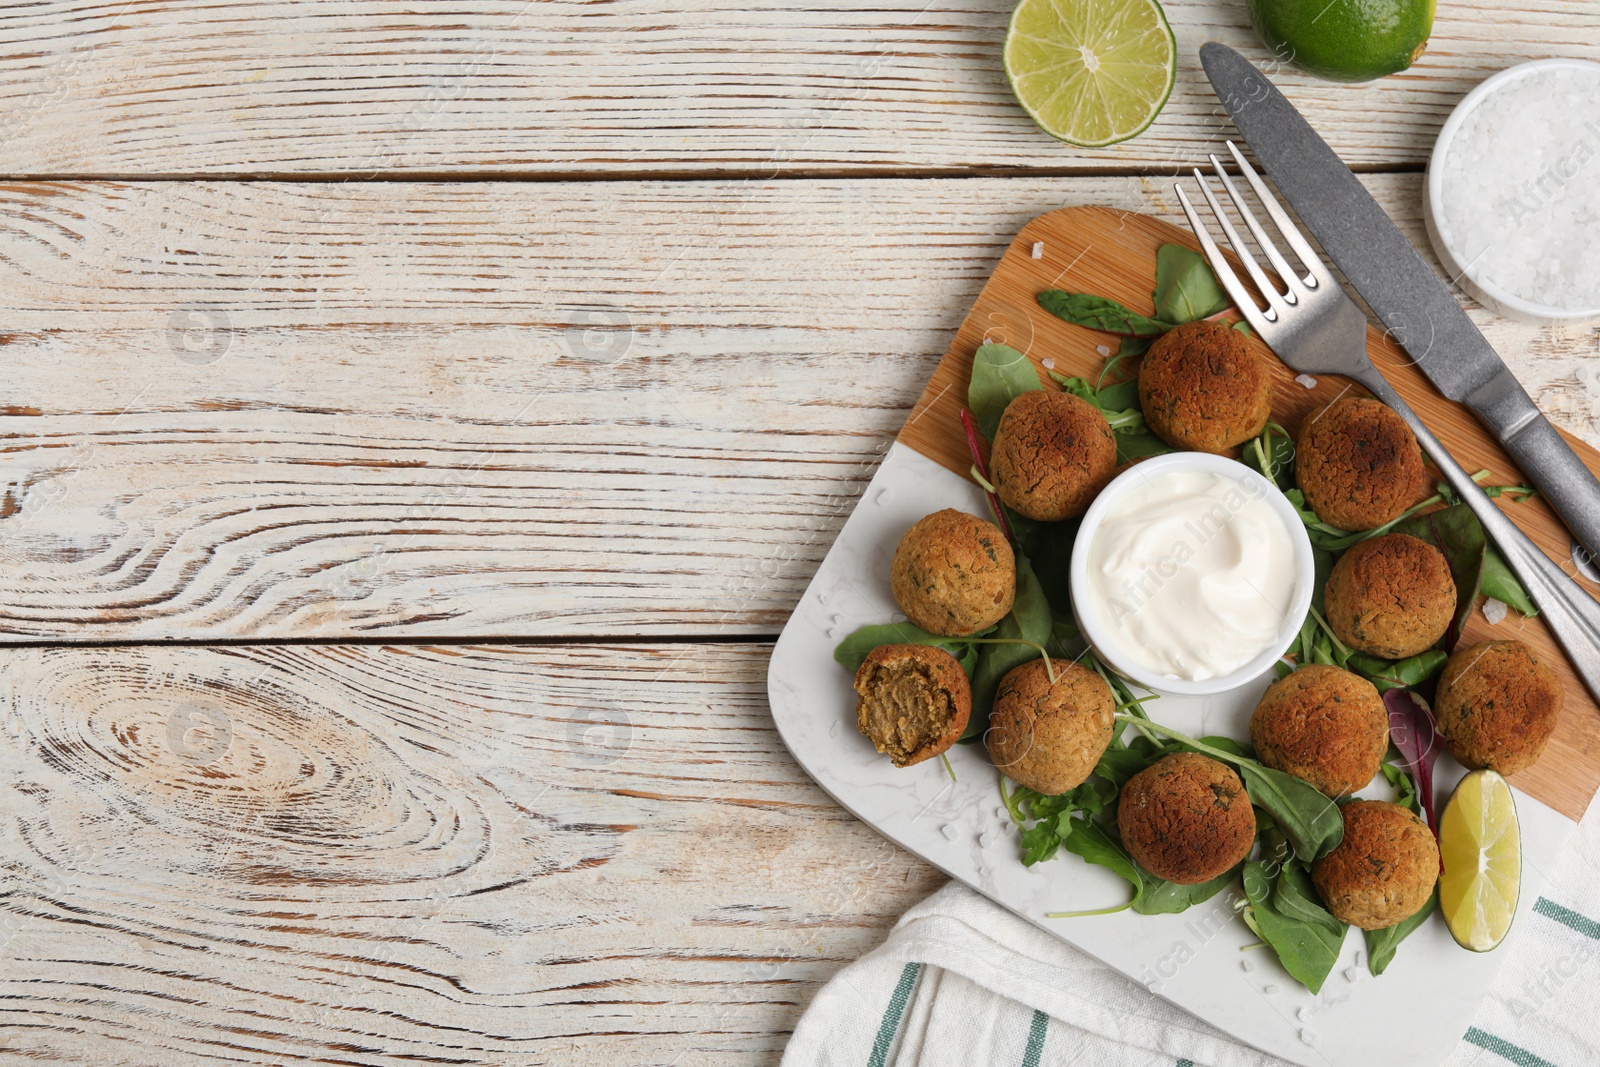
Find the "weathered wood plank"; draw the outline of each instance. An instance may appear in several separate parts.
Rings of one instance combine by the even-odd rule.
[[[914,169],[969,171],[1127,167],[1159,169],[1196,162],[1218,134],[1216,102],[1199,69],[1196,50],[1208,38],[1243,47],[1258,63],[1272,60],[1248,27],[1243,4],[1168,0],[1181,58],[1177,89],[1156,126],[1131,143],[1101,151],[1074,150],[1039,132],[1010,96],[999,53],[1011,7],[971,0],[746,4],[717,0],[594,3],[461,0],[444,9],[366,0],[335,5],[246,0],[200,6],[111,0],[44,0],[11,10],[0,21],[0,139],[8,146],[1,173],[20,177],[200,175],[548,174],[781,173]],[[1591,55],[1600,44],[1600,15],[1589,0],[1535,0],[1519,5],[1463,0],[1440,6],[1430,50],[1412,70],[1364,87],[1330,84],[1285,71],[1283,85],[1346,158],[1359,163],[1421,163],[1447,111],[1483,76],[1525,58]]]
[[[0,463],[0,625],[10,640],[762,633],[776,633],[1011,236],[1031,217],[1072,200],[1176,217],[1164,182],[1098,178],[503,185],[22,184],[0,187],[0,288],[6,305]],[[1567,428],[1596,441],[1600,381],[1585,370],[1596,332],[1525,329],[1475,312],[1532,392]],[[1372,187],[1418,237],[1415,176],[1374,176]]]
[[[768,645],[624,645],[608,647],[383,647],[34,649],[11,652],[0,683],[0,957],[0,1059],[52,1063],[265,1063],[724,1064],[773,1059],[811,991],[837,967],[871,947],[901,910],[937,885],[941,877],[835,807],[792,762],[772,727],[764,693]]]

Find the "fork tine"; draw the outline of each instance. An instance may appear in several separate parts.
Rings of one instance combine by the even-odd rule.
[[[1231,155],[1272,219],[1273,223],[1309,272],[1309,277],[1300,280],[1309,287],[1331,284],[1331,278],[1325,266],[1262,180],[1253,166],[1247,161],[1232,140],[1225,143]]]
[[[1223,231],[1228,242],[1244,266],[1271,310],[1279,315],[1286,313],[1290,304],[1296,301],[1293,287],[1285,283],[1291,292],[1286,298],[1266,275],[1209,187],[1209,182],[1199,168],[1194,168],[1193,173],[1210,208]],[[1248,212],[1241,211],[1246,217],[1249,222]]]
[[[1209,158],[1214,172],[1220,180],[1234,206],[1259,247],[1271,263],[1289,294],[1287,299],[1291,304],[1308,294],[1306,285],[1295,269],[1291,267],[1258,221],[1247,200],[1239,191],[1215,154],[1210,154]],[[1237,251],[1240,247],[1230,232],[1230,241]],[[1261,284],[1260,278],[1256,278],[1257,284]]]
[[[1175,183],[1174,188],[1193,231],[1201,245],[1202,251],[1221,284],[1252,328],[1265,339],[1277,318],[1276,312],[1270,321],[1257,305],[1253,297],[1240,280],[1213,239],[1182,187],[1181,183]]]

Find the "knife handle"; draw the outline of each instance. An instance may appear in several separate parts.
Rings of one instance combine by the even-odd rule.
[[[1519,431],[1503,442],[1505,449],[1525,474],[1533,481],[1579,542],[1595,560],[1600,560],[1600,482],[1542,414],[1536,414]]]

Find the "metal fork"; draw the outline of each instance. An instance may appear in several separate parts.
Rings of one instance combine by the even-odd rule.
[[[1496,506],[1381,375],[1366,354],[1366,316],[1342,290],[1256,172],[1230,140],[1227,149],[1277,229],[1307,273],[1302,275],[1288,264],[1215,154],[1210,156],[1211,167],[1276,276],[1270,278],[1245,243],[1212,192],[1206,176],[1198,167],[1192,172],[1216,220],[1267,307],[1261,309],[1209,233],[1180,183],[1174,187],[1189,221],[1214,272],[1247,321],[1288,367],[1302,374],[1334,374],[1350,379],[1400,414],[1450,486],[1472,510],[1530,594],[1591,693],[1600,699],[1600,605],[1563,572]]]

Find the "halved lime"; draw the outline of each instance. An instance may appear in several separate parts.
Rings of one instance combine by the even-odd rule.
[[[1440,818],[1439,841],[1443,872],[1439,880],[1440,906],[1452,935],[1461,946],[1479,952],[1491,950],[1501,942],[1511,926],[1520,892],[1521,856],[1519,825],[1511,789],[1503,777],[1491,770],[1477,770],[1462,779]]]
[[[1100,147],[1126,140],[1147,129],[1167,101],[1175,80],[1175,39],[1160,4],[1153,0],[1020,0],[1013,14],[1004,46],[1004,61],[1014,94],[1033,119],[1050,135],[1081,147]]]

